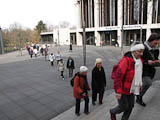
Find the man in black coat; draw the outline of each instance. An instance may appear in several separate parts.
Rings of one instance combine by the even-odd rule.
[[[148,40],[144,43],[145,49],[142,57],[143,61],[143,71],[142,78],[143,76],[142,81],[142,89],[140,93],[141,94],[137,96],[136,102],[141,105],[145,107],[146,105],[143,101],[142,97],[143,97],[146,92],[152,84],[153,80],[152,79],[154,78],[156,70],[155,67],[155,60],[158,60],[159,53],[159,49],[157,48],[160,40],[160,35],[156,33],[152,33]]]
[[[92,104],[95,105],[95,101],[97,100],[97,94],[99,94],[99,104],[100,104],[104,103],[102,101],[104,92],[106,85],[106,78],[104,68],[102,66],[102,59],[98,58],[96,60],[96,66],[93,68],[92,73],[92,83],[91,81],[92,89]]]
[[[67,61],[67,69],[69,69],[69,77],[72,77],[73,75],[73,69],[75,68],[74,63],[74,59],[73,61],[72,57],[69,57]]]

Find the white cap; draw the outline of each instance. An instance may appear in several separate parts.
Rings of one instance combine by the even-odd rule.
[[[88,70],[89,69],[85,66],[81,66],[80,68],[80,72],[87,72]]]
[[[137,44],[132,46],[131,47],[131,52],[138,50],[142,50],[143,49],[144,51],[144,45],[142,44]]]
[[[102,63],[102,59],[101,58],[97,58],[95,64]]]

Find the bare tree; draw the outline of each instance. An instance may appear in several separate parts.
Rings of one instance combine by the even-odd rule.
[[[59,24],[60,29],[61,28],[65,28],[69,27],[70,23],[66,21],[61,21]]]

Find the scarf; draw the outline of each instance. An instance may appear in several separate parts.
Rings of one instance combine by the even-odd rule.
[[[141,60],[142,59],[137,59],[133,56],[135,55],[132,55],[135,62],[135,72],[132,83],[130,91],[130,93],[132,93],[136,95],[139,95],[140,91],[140,86],[142,86],[142,70],[143,66]]]
[[[144,44],[147,46],[148,50],[152,50],[153,49],[148,41],[147,40]]]

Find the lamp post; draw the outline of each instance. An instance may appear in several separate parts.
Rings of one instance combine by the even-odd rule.
[[[123,46],[124,32],[123,24],[124,22],[124,0],[122,0],[122,12],[121,10],[122,14],[122,19],[121,32],[121,53],[123,57]]]
[[[83,19],[82,17],[83,20],[82,22],[83,32],[83,54],[84,66],[86,66],[86,38],[85,25],[85,2],[83,0],[83,10],[82,15]]]
[[[144,0],[142,0],[142,4],[141,17],[141,24],[142,26],[143,24],[143,10]],[[143,34],[143,30],[141,25],[141,27],[140,32],[140,43],[144,42],[143,41],[142,38]]]
[[[1,53],[4,54],[4,50],[3,41],[1,28],[0,26],[0,39],[1,49]]]
[[[58,38],[58,42],[59,52],[60,50],[60,45],[59,34],[59,27],[57,32]]]

